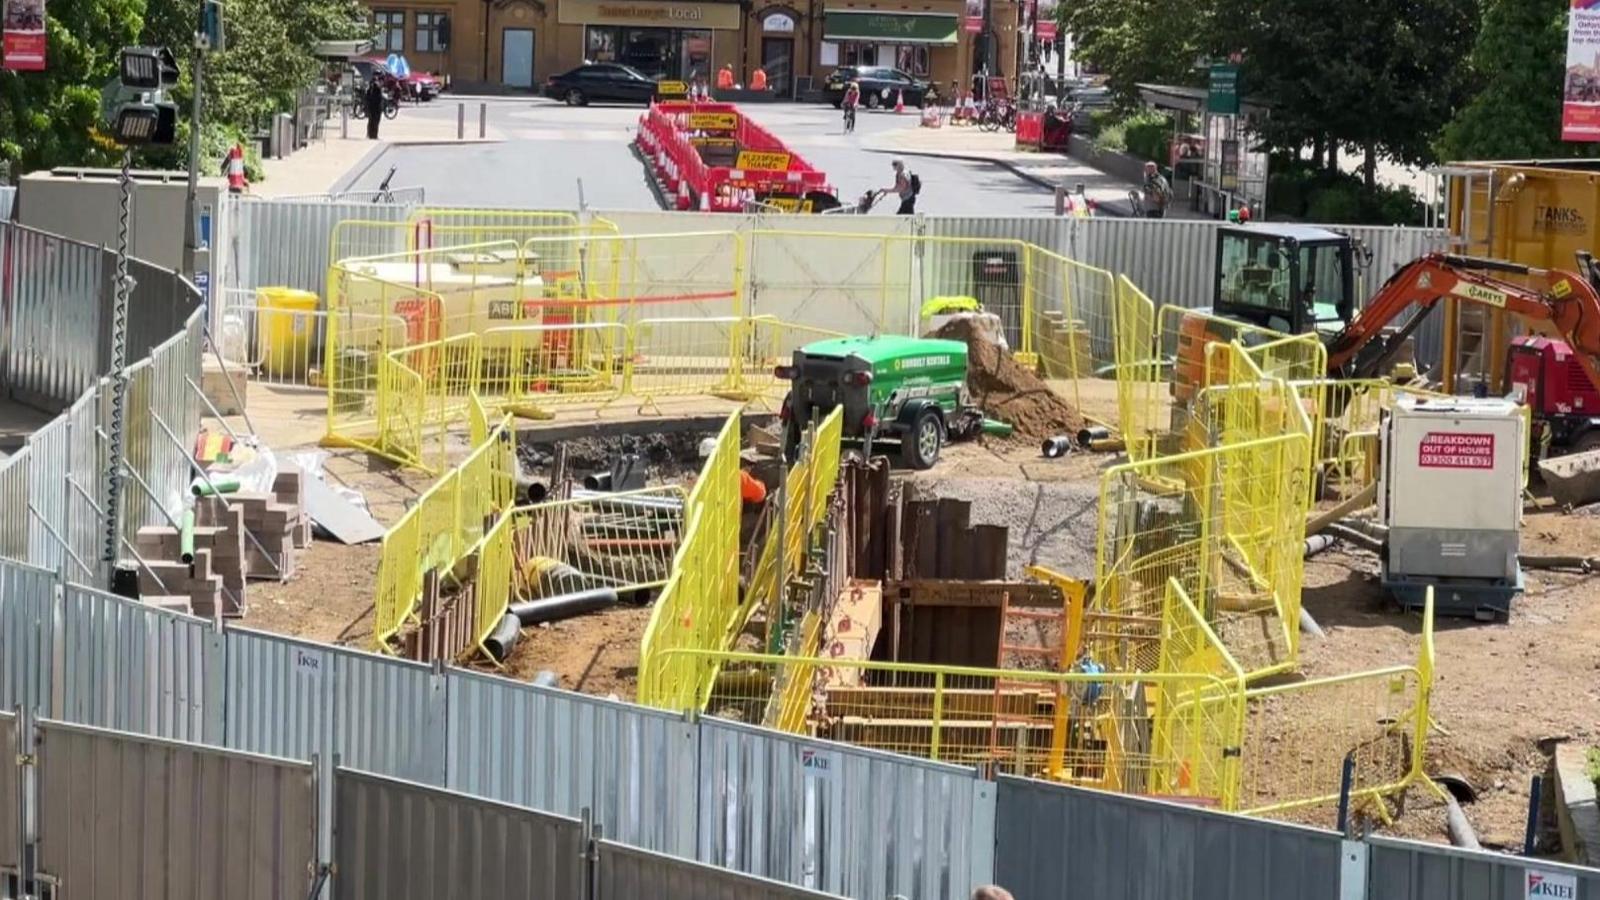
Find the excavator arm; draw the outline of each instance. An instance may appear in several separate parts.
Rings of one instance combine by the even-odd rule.
[[[1544,270],[1508,262],[1432,253],[1399,269],[1349,324],[1328,342],[1328,363],[1330,374],[1362,377],[1372,374],[1442,299],[1451,298],[1503,309],[1524,319],[1551,323],[1573,350],[1593,383],[1600,391],[1600,297],[1594,261],[1583,253],[1578,259],[1586,275],[1557,270]],[[1376,353],[1371,352],[1385,328],[1413,306],[1420,308],[1393,342]],[[1535,286],[1527,286],[1500,278],[1496,274],[1524,276]]]

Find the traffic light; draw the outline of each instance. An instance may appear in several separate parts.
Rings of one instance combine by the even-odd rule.
[[[197,45],[201,50],[215,52],[223,50],[225,45],[223,7],[219,0],[204,0],[201,12],[200,26],[196,35]]]
[[[177,114],[175,105],[166,99],[166,90],[177,82],[178,71],[174,55],[166,48],[128,47],[122,51],[119,78],[110,81],[102,91],[102,116],[112,138],[122,144],[171,144],[175,141]]]

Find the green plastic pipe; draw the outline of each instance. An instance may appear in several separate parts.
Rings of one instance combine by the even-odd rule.
[[[985,434],[1000,437],[1006,437],[1012,435],[1014,428],[1012,424],[992,419],[985,418],[982,423],[982,432]]]
[[[183,563],[192,565],[194,561],[194,538],[195,516],[193,509],[185,509],[181,519],[180,542],[180,558]]]
[[[221,479],[213,479],[208,483],[203,480],[196,480],[192,485],[192,494],[198,497],[239,492],[241,485],[237,478],[223,478]]]

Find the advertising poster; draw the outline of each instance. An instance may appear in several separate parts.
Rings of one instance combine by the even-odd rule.
[[[0,0],[3,5],[3,44],[0,48],[1,64],[5,69],[17,71],[41,71],[45,69],[46,40],[45,25],[45,0]]]
[[[1057,12],[1058,0],[1037,0],[1034,35],[1038,40],[1055,40],[1057,33]]]
[[[964,27],[966,32],[974,34],[981,33],[983,25],[984,4],[988,0],[966,0],[965,5]]]
[[[1562,131],[1562,140],[1589,142],[1600,140],[1600,0],[1570,0],[1567,58],[1565,74]]]

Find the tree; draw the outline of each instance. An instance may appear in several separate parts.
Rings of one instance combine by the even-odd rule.
[[[1560,141],[1562,92],[1564,82],[1568,0],[1486,0],[1482,24],[1470,61],[1480,88],[1444,131],[1437,148],[1445,159],[1513,159],[1590,156],[1596,151],[1595,145]]]
[[[46,20],[48,69],[43,72],[0,72],[0,159],[13,174],[60,165],[109,165],[118,158],[117,148],[99,133],[101,88],[117,74],[121,47],[134,43],[141,27],[144,0],[50,0]]]
[[[1246,94],[1269,104],[1272,113],[1258,128],[1268,146],[1295,156],[1306,145],[1318,147],[1317,160],[1336,167],[1336,148],[1347,145],[1362,151],[1367,188],[1373,188],[1380,154],[1409,164],[1429,161],[1432,140],[1468,95],[1467,70],[1456,48],[1470,43],[1476,24],[1476,0],[1328,0],[1314,5],[1297,0],[1218,0],[1216,51],[1241,52],[1245,61],[1241,79]]]
[[[1194,65],[1208,30],[1211,8],[1209,0],[1175,3],[1166,0],[1079,0],[1058,5],[1059,25],[1074,37],[1074,56],[1107,76],[1110,86],[1124,103],[1131,104],[1137,97],[1137,83],[1194,84],[1200,78]]]

